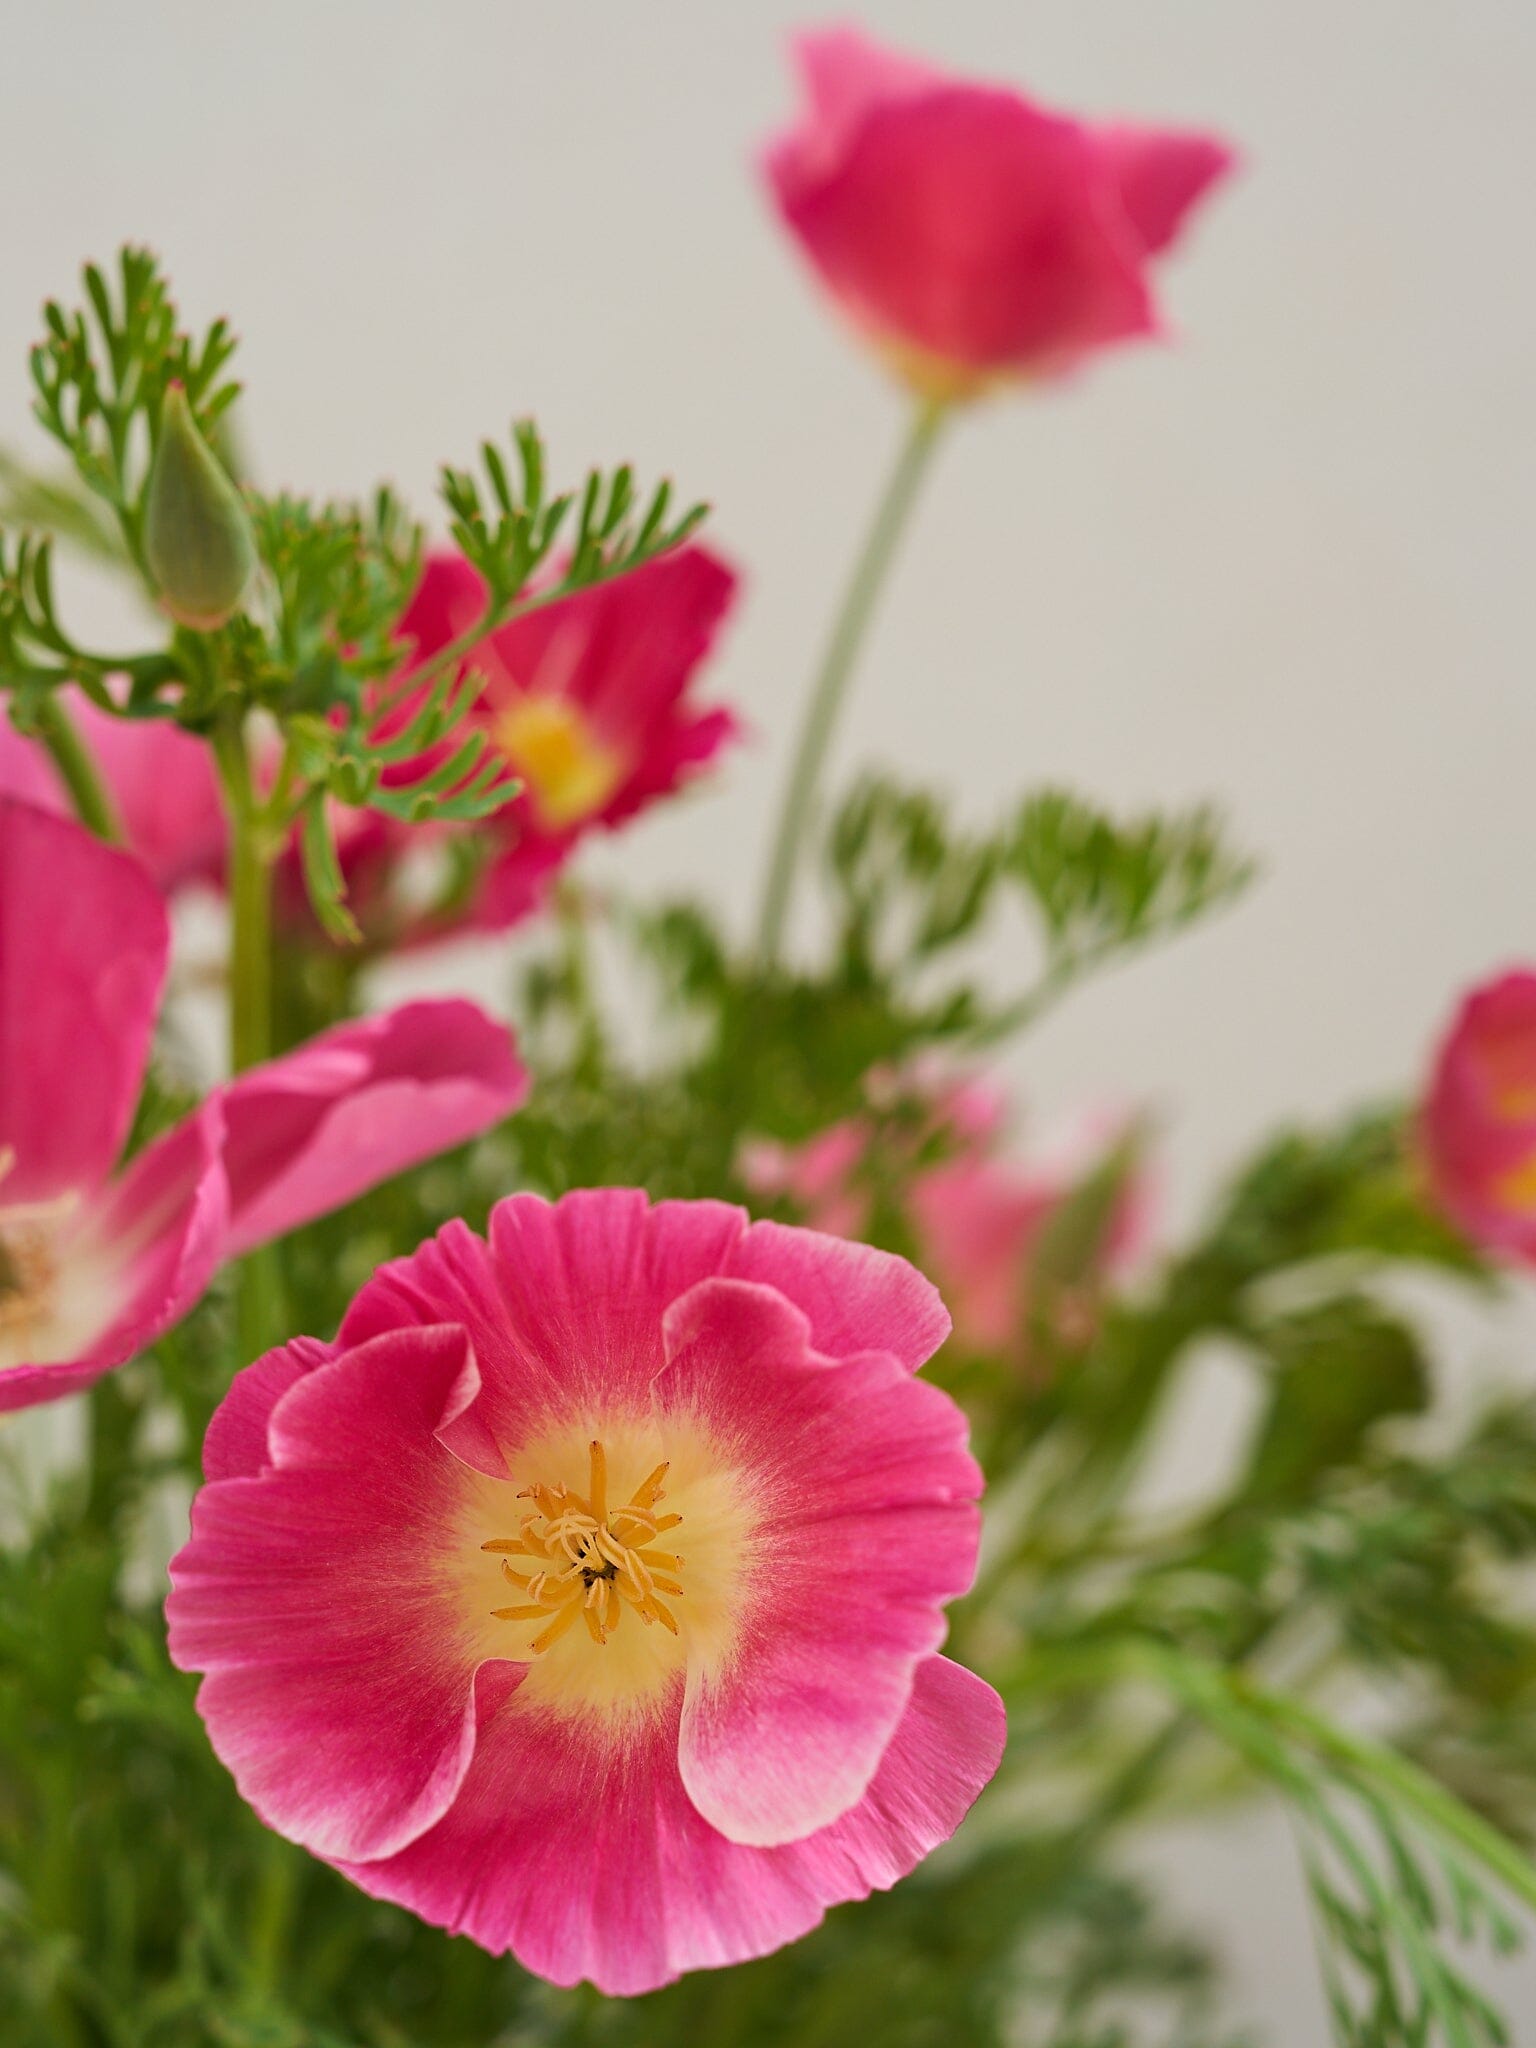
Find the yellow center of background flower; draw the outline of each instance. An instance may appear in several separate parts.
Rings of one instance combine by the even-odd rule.
[[[495,744],[530,791],[543,823],[558,830],[580,823],[602,809],[617,789],[625,768],[618,754],[597,739],[581,709],[565,697],[525,692],[497,714],[493,729]]]

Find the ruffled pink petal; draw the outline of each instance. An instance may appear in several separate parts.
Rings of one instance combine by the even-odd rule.
[[[297,1051],[241,1076],[223,1092],[228,1132],[225,1158],[231,1192],[231,1255],[235,1255],[338,1207],[392,1175],[484,1131],[516,1108],[526,1094],[527,1079],[508,1032],[471,1003],[456,1000],[415,1003],[326,1032]]]
[[[940,1347],[950,1331],[950,1318],[935,1287],[903,1259],[861,1244],[765,1220],[751,1225],[721,1270],[733,1277],[762,1282],[777,1289],[809,1318],[813,1348],[834,1357],[875,1350],[891,1353],[914,1372]]]
[[[1177,237],[1194,205],[1237,164],[1235,154],[1224,142],[1209,134],[1119,124],[1099,132],[1096,140],[1142,248],[1149,255],[1161,254]]]
[[[358,1296],[343,1325],[342,1340],[351,1343],[406,1322],[459,1321],[469,1332],[481,1370],[482,1397],[443,1437],[458,1456],[495,1476],[506,1476],[501,1447],[522,1443],[553,1415],[647,1404],[651,1382],[663,1365],[662,1320],[669,1305],[701,1279],[718,1272],[745,1227],[742,1211],[717,1202],[651,1202],[639,1190],[579,1190],[552,1204],[530,1194],[508,1197],[492,1213],[489,1247],[461,1224],[451,1225],[412,1257],[391,1263]]]
[[[810,1350],[808,1320],[772,1287],[713,1278],[680,1299],[666,1318],[667,1369],[656,1379],[658,1415],[697,1415],[729,1450],[762,1533],[738,1620],[740,1636],[723,1670],[689,1667],[680,1738],[682,1782],[704,1817],[733,1841],[768,1847],[797,1839],[835,1820],[863,1796],[908,1702],[915,1668],[944,1638],[943,1604],[969,1587],[975,1566],[982,1475],[966,1449],[967,1422],[954,1402],[887,1353],[871,1352],[835,1361]]]
[[[938,362],[981,374],[1056,369],[1090,346],[1155,332],[1156,317],[1135,241],[1086,130],[1001,90],[956,84],[909,99],[876,103],[856,125],[833,162],[823,166],[782,150],[769,156],[768,171],[781,211],[828,286],[866,330]]]
[[[119,1181],[98,1193],[60,1239],[61,1290],[69,1315],[77,1314],[80,1302],[100,1300],[100,1327],[81,1335],[74,1358],[0,1369],[0,1412],[13,1411],[78,1392],[146,1347],[182,1317],[204,1291],[223,1255],[229,1205],[221,1161],[223,1125],[216,1099],[139,1154]]]
[[[44,1198],[69,1190],[90,1191],[106,1179],[122,1146],[142,1082],[167,960],[169,937],[163,902],[143,868],[130,857],[99,842],[77,824],[13,799],[0,799],[0,1145],[15,1154],[0,1189],[0,1204]]]
[[[830,1827],[776,1850],[745,1847],[726,1840],[692,1807],[677,1772],[675,1715],[632,1725],[627,1741],[608,1741],[600,1724],[528,1710],[505,1667],[483,1668],[478,1681],[480,1724],[474,1759],[457,1798],[438,1825],[389,1860],[342,1864],[355,1884],[497,1952],[511,1951],[529,1969],[562,1986],[588,1979],[609,1995],[639,1995],[694,1969],[725,1966],[768,1953],[812,1929],[831,1905],[889,1887],[952,1834],[997,1766],[1005,1739],[1002,1705],[990,1687],[941,1657],[918,1667],[906,1711],[861,1803]]]
[[[273,1407],[301,1378],[337,1357],[337,1346],[300,1336],[266,1354],[237,1373],[208,1426],[203,1444],[203,1469],[206,1482],[238,1478],[256,1478],[271,1467],[271,1456],[268,1427]]]
[[[471,1621],[451,1592],[451,1565],[467,1474],[434,1438],[473,1398],[479,1379],[462,1329],[399,1332],[316,1365],[308,1351],[267,1417],[267,1470],[206,1485],[194,1501],[191,1539],[173,1561],[167,1611],[171,1657],[183,1668],[206,1673],[197,1699],[212,1745],[265,1823],[319,1854],[340,1857],[388,1855],[427,1829],[449,1808],[474,1748],[473,1675],[478,1660]],[[223,1449],[249,1463],[252,1412],[283,1371],[269,1356],[239,1397],[247,1413],[223,1436]]]

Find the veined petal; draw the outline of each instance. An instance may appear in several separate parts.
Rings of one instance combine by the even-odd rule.
[[[290,1054],[240,1076],[222,1094],[228,1130],[225,1157],[231,1192],[230,1255],[237,1255],[343,1204],[396,1173],[480,1133],[514,1110],[526,1095],[527,1079],[508,1031],[470,1002],[422,1001],[330,1030]]]
[[[835,1820],[861,1799],[908,1704],[915,1669],[944,1638],[943,1604],[968,1588],[975,1569],[981,1475],[966,1449],[966,1419],[953,1401],[884,1351],[831,1360],[810,1349],[807,1319],[771,1286],[717,1278],[703,1282],[674,1306],[666,1323],[668,1363],[654,1385],[659,1415],[695,1418],[729,1452],[735,1485],[750,1502],[754,1533],[732,1652],[714,1668],[690,1661],[680,1737],[682,1782],[705,1818],[733,1841],[767,1847],[798,1839]]]
[[[832,1357],[878,1349],[889,1352],[914,1372],[936,1351],[950,1332],[950,1318],[935,1287],[904,1259],[859,1243],[763,1219],[751,1225],[721,1270],[733,1277],[766,1283],[788,1298],[809,1319],[812,1346]]]
[[[307,1350],[267,1418],[267,1470],[206,1485],[194,1503],[192,1538],[173,1561],[167,1612],[173,1661],[205,1673],[198,1704],[214,1747],[263,1821],[317,1853],[338,1857],[386,1855],[411,1840],[446,1812],[467,1769],[474,1742],[473,1675],[481,1657],[482,1618],[455,1573],[463,1546],[459,1522],[470,1473],[437,1442],[436,1431],[472,1401],[479,1380],[464,1331],[448,1328],[397,1332],[317,1364]],[[270,1354],[243,1387],[248,1413],[214,1450],[249,1464],[254,1411],[285,1371]]]
[[[461,1322],[470,1333],[481,1372],[482,1396],[445,1436],[457,1454],[498,1477],[506,1474],[499,1446],[514,1450],[558,1416],[623,1409],[645,1413],[652,1379],[663,1363],[662,1318],[669,1305],[699,1280],[719,1271],[747,1226],[742,1210],[716,1202],[650,1202],[639,1189],[578,1190],[553,1203],[532,1195],[512,1195],[492,1211],[489,1245],[456,1222],[410,1257],[385,1266],[359,1295],[343,1323],[342,1341],[353,1342],[405,1323]]]
[[[908,1704],[862,1801],[834,1824],[784,1847],[764,1849],[731,1843],[705,1821],[684,1791],[677,1765],[675,1713],[627,1727],[617,1742],[601,1725],[528,1710],[507,1667],[484,1667],[477,1681],[480,1721],[474,1758],[457,1798],[439,1823],[392,1858],[341,1864],[352,1881],[496,1952],[510,1951],[528,1968],[562,1986],[588,1979],[608,1995],[639,1995],[694,1969],[728,1965],[763,1955],[808,1932],[832,1905],[890,1887],[955,1830],[1001,1758],[1004,1731],[1001,1701],[983,1682],[943,1658],[931,1657],[915,1673]]]

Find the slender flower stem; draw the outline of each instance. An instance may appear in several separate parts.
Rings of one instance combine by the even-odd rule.
[[[270,873],[273,857],[252,783],[244,733],[239,727],[232,727],[218,735],[217,752],[229,819],[231,938],[229,1045],[231,1069],[237,1074],[269,1057],[271,1046],[271,974]]]
[[[242,724],[231,724],[215,734],[215,749],[229,822],[229,892],[231,911],[229,994],[229,1048],[231,1071],[237,1075],[271,1056],[272,1043],[271,872],[277,849],[270,820],[256,793]],[[283,1293],[281,1267],[275,1247],[264,1247],[243,1259],[236,1275],[236,1321],[241,1354],[247,1362],[269,1348],[283,1335]]]
[[[771,965],[780,954],[793,887],[827,751],[867,627],[915,501],[947,411],[942,401],[924,401],[912,414],[908,431],[838,612],[806,714],[773,846],[760,921],[758,948],[760,964]]]
[[[55,692],[45,700],[37,716],[38,731],[67,789],[79,820],[96,836],[111,843],[121,843],[122,833],[113,800],[89,747]]]

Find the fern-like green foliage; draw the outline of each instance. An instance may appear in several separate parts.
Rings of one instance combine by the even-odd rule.
[[[478,644],[517,614],[630,571],[684,543],[707,514],[701,504],[674,513],[669,482],[641,497],[629,466],[589,474],[580,491],[549,492],[545,448],[532,420],[513,426],[511,462],[488,440],[481,448],[482,477],[447,465],[440,486],[453,537],[485,583],[484,609],[455,642],[397,682],[402,653],[395,631],[422,568],[423,531],[386,487],[365,504],[321,503],[246,489],[262,572],[243,612],[214,634],[175,630],[147,649],[111,650],[83,646],[62,618],[53,576],[56,540],[126,555],[154,598],[143,545],[146,496],[166,391],[181,384],[197,430],[227,453],[227,419],[240,388],[228,374],[236,340],[223,319],[196,338],[182,328],[164,271],[148,250],[125,248],[114,273],[86,266],[81,307],[45,306],[45,335],[30,356],[37,418],[70,460],[74,484],[43,484],[10,462],[0,474],[0,687],[21,730],[35,734],[58,722],[52,694],[72,683],[113,716],[168,719],[208,737],[238,733],[252,711],[269,716],[282,736],[282,760],[255,827],[270,841],[296,831],[313,910],[335,939],[357,939],[334,837],[334,806],[371,806],[403,819],[485,820],[518,792],[475,711],[478,692],[468,664]]]

